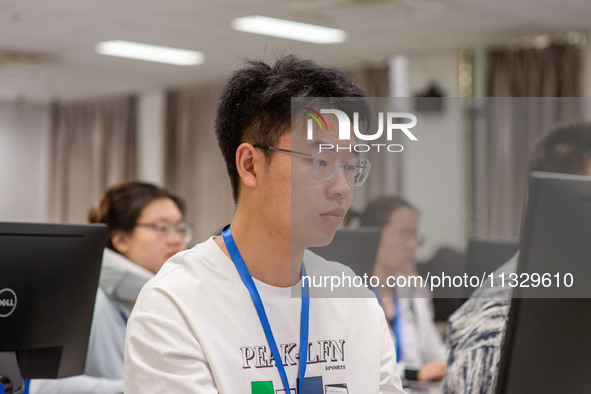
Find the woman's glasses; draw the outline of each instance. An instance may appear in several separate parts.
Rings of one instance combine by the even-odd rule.
[[[175,225],[169,223],[163,222],[153,222],[151,223],[138,223],[134,226],[141,227],[151,228],[155,229],[159,237],[166,240],[168,242],[173,242],[177,234],[181,235],[185,244],[187,244],[191,241],[192,237],[192,229],[190,225],[186,223],[182,223]]]

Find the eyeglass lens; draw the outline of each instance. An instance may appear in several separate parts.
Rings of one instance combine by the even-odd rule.
[[[165,236],[168,242],[172,242],[178,233],[182,238],[185,243],[190,242],[192,236],[192,232],[190,226],[186,224],[171,225],[171,224],[158,223],[156,227],[159,232],[164,236]]]
[[[170,231],[168,235],[168,241],[172,240],[175,235],[175,233],[179,233],[183,238],[184,242],[186,243],[190,242],[192,234],[191,229],[187,224],[179,224],[181,225],[174,226],[170,226]]]
[[[347,161],[341,160],[336,152],[330,151],[322,151],[315,155],[314,166],[315,176],[321,180],[328,180],[335,174],[339,166],[341,166],[344,172],[347,183],[351,186],[359,186],[364,182],[370,169],[370,165],[368,160],[363,158],[357,158]]]

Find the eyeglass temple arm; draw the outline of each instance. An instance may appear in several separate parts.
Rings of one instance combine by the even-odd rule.
[[[312,154],[290,150],[274,147],[264,145],[256,143],[257,144],[253,144],[253,147],[275,151],[279,151],[289,153],[298,154],[303,155],[309,157],[314,157],[314,155]]]

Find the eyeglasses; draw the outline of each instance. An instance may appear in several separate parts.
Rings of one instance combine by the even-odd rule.
[[[182,223],[175,225],[169,223],[163,222],[155,222],[151,223],[138,223],[134,226],[138,227],[142,227],[151,228],[155,229],[159,237],[166,240],[168,242],[173,242],[177,234],[181,234],[184,243],[187,244],[191,241],[192,237],[192,229],[190,225],[186,223]]]
[[[402,231],[398,233],[398,234],[407,247],[412,248],[420,247],[423,243],[424,242],[424,238],[416,234],[412,233],[408,231]]]
[[[371,169],[371,165],[368,159],[364,158],[355,158],[348,161],[342,160],[335,151],[322,151],[315,154],[300,152],[258,144],[254,144],[253,147],[269,150],[283,152],[305,156],[313,159],[314,175],[318,180],[329,180],[334,176],[338,168],[342,168],[344,172],[347,183],[351,186],[361,186],[366,179]]]

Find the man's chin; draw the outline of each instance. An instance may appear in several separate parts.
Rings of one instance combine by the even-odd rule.
[[[326,246],[330,244],[334,238],[336,231],[336,230],[331,232],[323,234],[322,236],[317,237],[313,240],[310,241],[308,246],[306,247],[322,247]]]
[[[298,245],[304,248],[324,247],[332,242],[338,227],[339,226],[326,226],[324,222],[314,226],[307,226],[307,228],[297,232],[292,230],[292,247]]]

